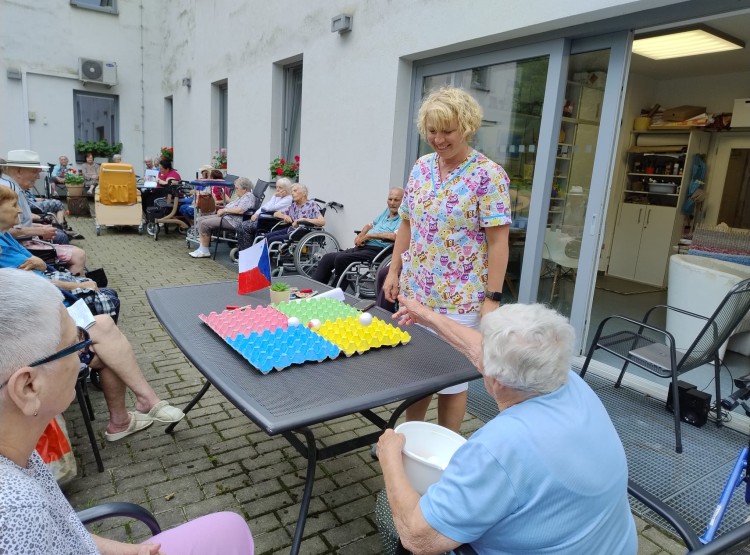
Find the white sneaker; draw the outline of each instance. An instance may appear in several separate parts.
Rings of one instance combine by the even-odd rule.
[[[209,257],[211,256],[210,252],[206,252],[202,251],[199,249],[189,253],[190,256],[194,258],[204,258]]]

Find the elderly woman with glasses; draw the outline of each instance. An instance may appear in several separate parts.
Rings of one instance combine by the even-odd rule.
[[[122,543],[97,536],[87,531],[58,487],[52,475],[34,448],[50,420],[67,408],[74,398],[79,366],[78,351],[94,348],[94,361],[101,356],[96,340],[76,325],[63,306],[61,293],[45,279],[30,273],[12,269],[0,270],[0,373],[0,514],[0,551],[10,553],[43,553],[50,555],[94,553],[128,555],[143,555],[200,553],[207,555],[253,553],[253,541],[244,519],[233,513],[211,514],[162,533],[139,545]]]
[[[402,457],[406,437],[387,429],[378,442],[378,452],[393,520],[404,546],[414,553],[442,553],[468,542],[479,555],[507,553],[554,553],[560,555],[594,554],[634,555],[638,548],[635,527],[627,496],[628,469],[623,446],[601,401],[588,385],[570,369],[575,331],[563,316],[541,305],[510,304],[487,313],[481,321],[481,332],[464,326],[416,301],[399,296],[400,309],[394,316],[404,324],[419,323],[433,329],[470,360],[484,377],[484,387],[497,404],[500,413],[476,432],[456,451],[439,480],[429,487],[421,499],[406,477]]]

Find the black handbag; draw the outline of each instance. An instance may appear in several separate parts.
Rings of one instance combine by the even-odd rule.
[[[105,272],[106,271],[102,268],[91,270],[85,272],[85,276],[89,279],[95,282],[99,288],[107,287],[108,283],[108,279]]]

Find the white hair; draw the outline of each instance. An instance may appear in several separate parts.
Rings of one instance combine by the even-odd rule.
[[[246,191],[251,191],[253,187],[253,182],[249,178],[245,177],[240,177],[234,182],[235,188],[240,188]]]
[[[288,193],[290,192],[293,185],[293,183],[289,177],[283,177],[276,180],[276,189],[282,189]]]
[[[309,191],[307,186],[303,184],[299,183],[297,183],[292,186],[296,187],[304,193],[306,197],[309,197]]]
[[[4,381],[16,370],[30,364],[34,361],[54,353],[61,339],[61,321],[59,308],[63,297],[59,290],[47,280],[32,272],[15,269],[0,269],[0,384]]]
[[[572,360],[575,331],[566,318],[541,304],[508,304],[482,317],[481,328],[483,339],[483,353],[484,373],[503,385],[532,395],[549,393],[556,390],[566,382]]]

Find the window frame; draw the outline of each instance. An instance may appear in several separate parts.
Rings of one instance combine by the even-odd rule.
[[[78,8],[114,15],[119,15],[117,0],[109,0],[112,5],[110,6],[98,6],[91,4],[87,3],[86,0],[69,0],[71,6]]]
[[[108,140],[112,144],[120,143],[120,131],[119,118],[120,114],[119,105],[119,95],[113,94],[101,93],[78,89],[73,89],[73,96],[74,132],[74,141],[83,141],[100,140],[98,139],[85,139],[77,134],[81,127],[81,115],[78,109],[78,99],[81,97],[93,97],[113,100],[114,104],[114,117],[111,122],[112,137]]]

